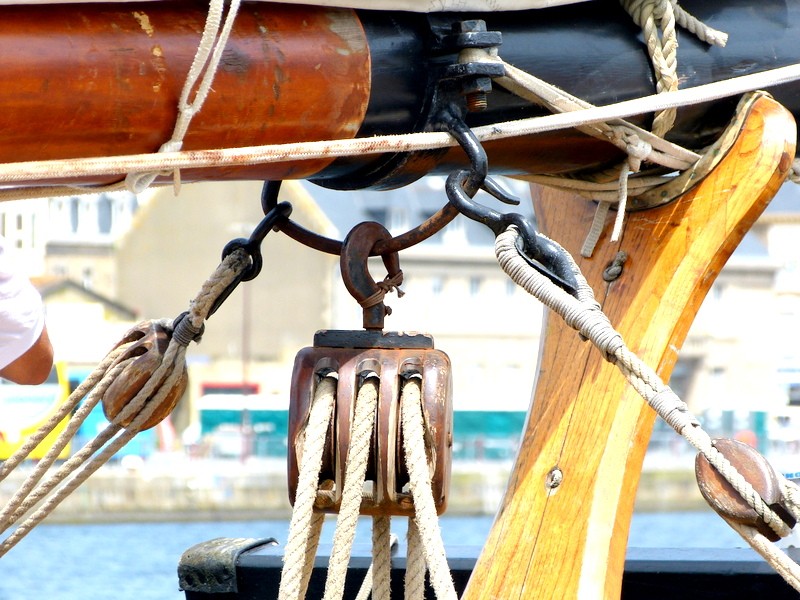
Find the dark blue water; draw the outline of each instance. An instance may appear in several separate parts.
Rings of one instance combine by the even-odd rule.
[[[214,522],[94,525],[40,525],[4,557],[0,559],[0,600],[180,600],[184,597],[178,590],[176,567],[183,551],[197,543],[217,537],[274,537],[283,542],[288,532],[287,521],[257,521],[253,522]],[[741,547],[744,542],[710,511],[698,513],[634,514],[629,543],[630,547]],[[492,522],[492,517],[443,517],[442,522],[443,537],[446,545],[482,545]],[[363,520],[359,526],[357,541],[369,544],[369,521]],[[331,542],[334,524],[330,523],[324,528],[323,541]],[[404,519],[395,519],[397,533],[402,537],[405,532]]]

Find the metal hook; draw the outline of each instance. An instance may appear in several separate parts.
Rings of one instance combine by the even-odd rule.
[[[440,113],[439,118],[448,131],[456,140],[467,156],[470,162],[469,176],[464,183],[465,192],[471,197],[477,193],[478,189],[482,189],[503,203],[511,205],[520,205],[520,200],[511,195],[488,176],[488,159],[485,150],[477,137],[461,117],[450,108],[445,108]]]
[[[231,241],[222,249],[222,261],[239,248],[245,250],[251,259],[251,264],[219,294],[208,313],[209,318],[215,312],[230,295],[240,282],[253,280],[261,271],[263,264],[263,258],[261,252],[261,244],[266,236],[280,220],[288,218],[292,211],[292,205],[287,202],[282,202],[270,210],[256,227],[248,239],[238,238]]]
[[[518,248],[522,257],[534,268],[564,290],[573,295],[577,294],[578,284],[571,267],[571,261],[562,249],[551,241],[537,232],[530,220],[518,213],[502,213],[475,202],[466,187],[470,177],[470,172],[465,170],[453,172],[447,179],[445,188],[448,199],[462,214],[489,227],[496,237],[512,225],[519,229],[522,247]]]
[[[403,295],[399,289],[403,275],[399,265],[399,257],[397,253],[389,253],[381,256],[388,273],[386,280],[381,284],[376,283],[369,272],[367,263],[372,249],[377,242],[391,238],[390,232],[378,222],[364,222],[355,226],[348,234],[343,243],[340,261],[341,275],[346,288],[363,308],[363,328],[368,329],[383,329],[385,316],[392,312],[383,302],[383,296],[389,288],[396,288],[399,295]]]
[[[292,205],[286,201],[276,205],[273,209],[266,213],[264,217],[254,229],[249,239],[239,238],[232,240],[223,248],[222,259],[224,259],[237,249],[244,249],[251,258],[252,263],[244,272],[240,281],[249,281],[253,279],[260,273],[263,263],[260,247],[265,237],[273,228],[279,220],[289,217],[292,211]]]

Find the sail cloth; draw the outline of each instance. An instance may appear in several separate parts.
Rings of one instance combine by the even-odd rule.
[[[280,3],[379,10],[420,12],[471,11],[483,12],[524,10],[579,3],[588,0],[309,0],[282,0]],[[122,2],[140,2],[144,0],[0,0],[0,5],[19,5],[87,3],[105,3],[110,4]],[[269,2],[273,0],[257,0],[264,2]]]

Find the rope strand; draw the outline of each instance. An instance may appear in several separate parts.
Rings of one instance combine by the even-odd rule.
[[[498,236],[496,242],[496,255],[502,268],[512,280],[535,297],[598,348],[607,360],[616,365],[634,388],[656,412],[705,457],[778,536],[785,537],[791,530],[726,458],[714,447],[711,439],[685,405],[653,370],[628,349],[619,333],[615,331],[601,308],[577,265],[572,261],[571,268],[579,283],[577,297],[571,296],[533,268],[520,255],[516,243],[519,233],[514,225]],[[760,538],[749,535],[745,538],[759,552]],[[786,565],[769,562],[782,574]],[[795,574],[795,564],[788,582],[794,586]],[[766,552],[765,558],[771,561],[772,554]],[[789,489],[785,481],[782,488]],[[570,256],[562,249],[564,256]]]

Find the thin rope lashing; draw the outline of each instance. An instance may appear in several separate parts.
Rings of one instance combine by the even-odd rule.
[[[220,32],[220,26],[225,6],[225,0],[211,0],[206,21],[199,45],[183,87],[178,104],[178,115],[171,138],[160,147],[158,152],[174,152],[182,149],[183,141],[193,117],[199,112],[207,98],[239,9],[240,0],[232,0]],[[161,172],[156,171],[147,173],[132,173],[127,175],[125,181],[126,187],[134,193],[141,193],[151,185]],[[180,174],[177,168],[172,171],[177,193],[180,183]],[[194,90],[194,98],[190,99]]]

